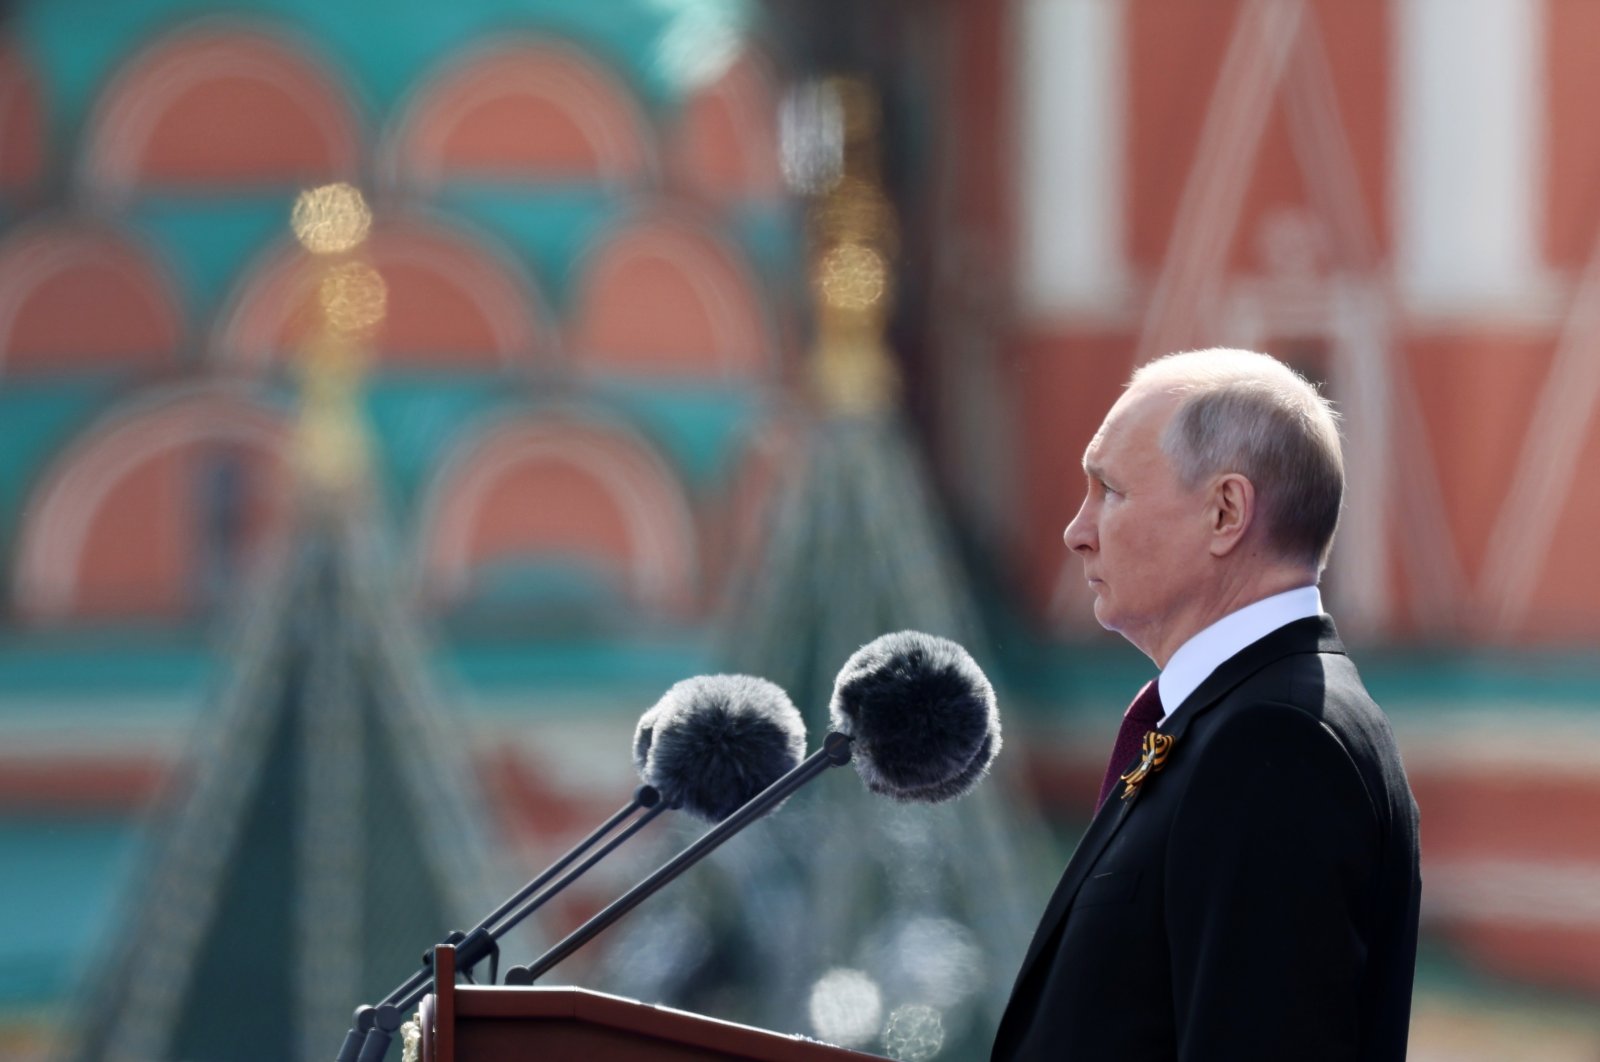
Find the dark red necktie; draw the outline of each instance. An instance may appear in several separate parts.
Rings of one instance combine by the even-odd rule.
[[[1140,691],[1127,710],[1118,732],[1096,804],[1096,813],[1115,789],[1122,775],[1141,751],[1143,738],[1147,732],[1156,728],[1164,715],[1157,682],[1153,679]]]

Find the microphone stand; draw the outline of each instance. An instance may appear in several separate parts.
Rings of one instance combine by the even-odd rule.
[[[713,827],[687,848],[593,917],[529,966],[514,966],[507,971],[505,983],[509,985],[529,985],[640,903],[708,854],[752,821],[765,813],[826,769],[850,762],[852,737],[831,731],[817,751]]]
[[[652,785],[642,785],[636,789],[631,801],[549,867],[492,911],[470,933],[452,932],[442,942],[455,945],[460,970],[470,978],[471,968],[487,955],[490,959],[489,983],[495,981],[499,954],[497,940],[669,807]],[[425,994],[432,975],[433,949],[424,954],[421,967],[375,1006],[359,1006],[335,1062],[379,1062],[384,1056],[405,1012]],[[548,889],[543,888],[619,826],[637,814],[633,821]]]

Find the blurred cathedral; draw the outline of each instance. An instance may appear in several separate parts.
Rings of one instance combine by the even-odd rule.
[[[1581,471],[1600,461],[1600,131],[1588,121],[1600,11],[1586,0],[1063,0],[256,1],[14,0],[0,25],[0,1055],[22,1059],[331,1057],[352,1009],[406,977],[423,946],[471,923],[610,812],[633,788],[628,739],[637,716],[679,678],[737,668],[780,681],[820,739],[831,675],[853,648],[883,631],[913,626],[962,639],[1000,688],[1007,746],[989,783],[948,809],[883,806],[848,779],[827,777],[551,976],[912,1060],[981,1058],[1035,916],[1090,806],[1119,703],[1149,675],[1146,662],[1096,629],[1059,534],[1078,500],[1081,449],[1132,364],[1165,351],[1211,344],[1267,348],[1322,382],[1344,412],[1353,486],[1324,592],[1395,724],[1423,810],[1427,889],[1415,1042],[1469,1060],[1543,1037],[1554,1059],[1600,1051],[1600,844],[1588,823],[1599,806],[1600,483]],[[506,939],[508,960],[528,958],[694,835],[669,821]]]

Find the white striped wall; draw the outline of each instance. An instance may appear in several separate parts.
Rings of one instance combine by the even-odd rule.
[[[1425,313],[1460,314],[1513,310],[1538,294],[1543,139],[1542,58],[1543,0],[1398,0],[1393,5],[1395,49],[1394,200],[1396,275],[1403,296],[1412,308]]]
[[[1014,9],[1017,172],[1019,294],[1025,315],[1038,319],[1111,312],[1124,301],[1127,279],[1123,191],[1125,166],[1124,130],[1126,109],[1123,0],[1018,0]]]

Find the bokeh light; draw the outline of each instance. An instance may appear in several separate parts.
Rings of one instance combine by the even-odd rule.
[[[938,1055],[944,1044],[945,1033],[940,1012],[934,1007],[924,1004],[908,1004],[896,1008],[890,1015],[883,1032],[883,1048],[889,1056],[902,1062],[926,1062]]]
[[[657,0],[658,5],[673,15],[656,45],[656,64],[666,79],[688,90],[714,82],[723,75],[732,64],[743,46],[748,18],[747,5],[741,0]]]
[[[883,301],[888,284],[887,264],[877,251],[861,244],[845,243],[830,249],[818,263],[818,282],[826,302],[835,308],[859,312],[869,309]]]
[[[983,988],[988,982],[989,974],[982,949],[968,928],[948,918],[917,915],[894,926],[873,953],[873,968],[880,971],[891,993],[912,997],[944,1008],[958,1004]]]
[[[827,971],[813,985],[809,1002],[809,1016],[816,1036],[824,1041],[848,1047],[857,1047],[867,1044],[877,1036],[882,1018],[883,1003],[880,989],[872,978],[860,970],[839,967]]]
[[[313,254],[331,254],[348,252],[361,244],[369,233],[372,221],[371,212],[361,192],[349,183],[338,182],[305,190],[298,197],[291,212],[291,226],[299,242]]]
[[[792,191],[802,195],[817,195],[833,187],[843,174],[845,120],[843,103],[836,88],[831,83],[818,81],[804,85],[790,92],[784,99],[779,116],[781,167],[786,182]]]
[[[383,321],[387,307],[387,286],[378,270],[365,262],[351,261],[332,267],[321,280],[318,287],[319,300],[329,327],[342,336],[357,337],[370,333]]]

